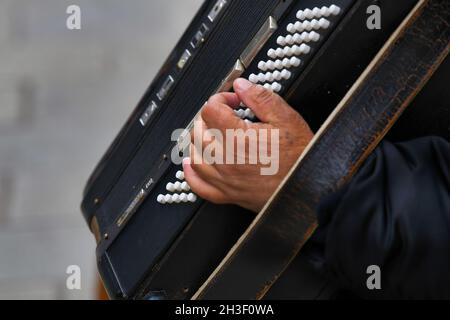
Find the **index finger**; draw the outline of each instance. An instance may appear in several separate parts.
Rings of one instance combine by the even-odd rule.
[[[219,93],[212,96],[210,98],[207,103],[217,103],[224,104],[228,106],[233,109],[234,109],[240,106],[241,101],[239,97],[236,93],[232,92],[222,92],[224,93]]]
[[[246,128],[246,124],[241,118],[237,117],[232,108],[236,108],[240,105],[240,101],[237,95],[233,93],[224,93],[213,96],[204,107],[201,114],[202,118],[206,125],[210,129],[217,129],[223,132],[227,129],[242,129]]]

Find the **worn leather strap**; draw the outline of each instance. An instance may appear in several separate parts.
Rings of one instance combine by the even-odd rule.
[[[260,299],[264,296],[295,257],[317,227],[316,210],[321,198],[339,189],[354,175],[362,163],[376,147],[403,112],[427,82],[449,52],[450,34],[450,2],[446,0],[422,0],[397,30],[320,130],[313,141],[294,167],[278,191],[218,267],[193,298],[198,299]]]

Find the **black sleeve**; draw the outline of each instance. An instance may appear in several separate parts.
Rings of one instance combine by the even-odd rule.
[[[343,287],[363,298],[398,298],[402,299],[431,298],[450,298],[450,144],[443,139],[430,137],[399,144],[383,142],[348,185],[339,192],[323,200],[318,211],[319,230],[312,240],[321,244],[325,266],[332,276]],[[371,265],[378,265],[381,270],[381,290],[368,290],[366,283],[368,276],[367,267]]]

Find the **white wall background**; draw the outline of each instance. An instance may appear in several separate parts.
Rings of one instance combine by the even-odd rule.
[[[81,215],[79,208],[83,187],[90,173],[142,95],[157,71],[201,4],[200,0],[0,0],[0,299],[95,299],[96,271],[94,252],[96,244]],[[70,291],[66,289],[66,267],[73,264],[80,265],[82,272],[82,291]],[[69,31],[66,27],[66,7],[71,4],[78,4],[82,11],[82,31]]]

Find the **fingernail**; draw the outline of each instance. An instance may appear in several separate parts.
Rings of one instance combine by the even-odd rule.
[[[191,163],[191,158],[189,157],[185,157],[187,158],[184,158],[182,162],[183,162],[183,166],[188,165],[192,164]]]
[[[251,82],[245,79],[241,78],[240,78],[236,80],[234,86],[235,84],[235,89],[242,91],[245,91],[252,87],[254,85]]]

